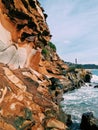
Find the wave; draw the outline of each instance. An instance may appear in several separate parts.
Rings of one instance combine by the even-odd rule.
[[[94,83],[98,83],[98,76],[96,75],[92,75],[91,82]]]

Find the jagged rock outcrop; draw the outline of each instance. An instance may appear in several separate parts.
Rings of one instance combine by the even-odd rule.
[[[44,87],[46,86],[40,85],[44,83],[42,82],[49,84],[49,80],[48,82],[44,77],[39,77],[43,75],[41,75],[33,70],[31,69],[24,69],[12,70],[8,68],[8,66],[3,65],[5,64],[0,64],[0,128],[3,129],[9,130],[9,128],[12,130],[17,129],[15,130],[21,129],[25,130],[28,129],[32,129],[37,130],[39,127],[41,130],[48,127],[52,127],[54,128],[59,126],[56,126],[56,122],[60,123],[61,122],[56,119],[57,112],[59,108],[58,107],[52,100],[52,98],[48,91],[48,89]],[[43,126],[46,120],[44,119],[47,117],[49,121],[47,125]],[[46,114],[49,111],[54,111],[54,116],[51,112],[51,116]],[[64,123],[62,128],[64,129],[68,126],[65,126]],[[55,125],[51,126],[51,121],[49,120],[52,120],[52,124],[54,124]],[[35,80],[36,78],[36,82]]]
[[[51,37],[47,24],[46,25],[45,15],[43,14],[43,10],[40,6],[39,2],[36,0],[6,0],[0,0],[0,6],[1,10],[0,11],[1,23],[4,27],[5,28],[11,33],[11,38],[13,42],[20,44],[20,45],[31,41],[32,42],[35,40],[35,42],[39,42],[44,41],[44,45],[45,44],[47,40],[48,42],[50,39],[50,35]],[[32,43],[33,44],[32,46],[36,46]]]
[[[83,130],[98,130],[98,119],[95,118],[93,114],[93,112],[86,112],[88,113],[83,113],[81,121],[80,128]]]
[[[53,49],[52,50],[52,46],[48,44],[50,40],[51,36],[49,29],[46,22],[46,14],[45,14],[43,9],[40,5],[40,3],[36,0],[18,0],[20,1],[14,0],[7,0],[9,1],[4,0],[0,0],[0,29],[1,33],[0,40],[0,46],[2,46],[0,54],[0,62],[7,64],[15,69],[19,67],[21,68],[26,67],[31,67],[39,71],[39,66],[44,66],[40,63],[45,64],[43,63],[48,64],[40,59],[44,58],[43,59],[47,57],[51,60],[54,61],[53,63],[49,62],[50,70],[53,68],[55,72],[59,70],[54,69],[60,67],[62,63],[65,67],[67,67],[60,59]],[[45,52],[43,51],[47,51],[44,56],[45,57],[42,57],[41,52]],[[46,66],[42,68],[45,70]]]
[[[18,56],[21,61],[16,61],[19,62],[20,67],[28,66],[32,66],[31,64],[33,55],[39,46],[42,44],[43,44],[43,46],[47,45],[47,44],[51,37],[50,32],[47,25],[43,11],[43,10],[40,6],[39,2],[36,0],[19,0],[21,1],[13,0],[7,0],[9,1],[4,0],[0,0],[0,26],[1,26],[0,30],[7,34],[6,39],[4,34],[0,40],[5,43],[7,44],[6,47],[7,48],[12,52],[13,49],[10,47],[8,45],[12,44],[16,47],[17,53],[13,54],[14,56],[15,57],[11,60],[12,59],[10,58],[6,60],[8,60],[7,63],[9,62],[9,64],[12,64],[13,60],[14,59]],[[23,56],[24,56],[24,60],[22,61]],[[32,48],[36,49],[36,50],[32,50]],[[11,61],[11,63],[10,63],[10,59]],[[3,49],[2,51],[4,51]],[[22,55],[21,53],[22,51]],[[2,60],[1,61],[2,63]]]

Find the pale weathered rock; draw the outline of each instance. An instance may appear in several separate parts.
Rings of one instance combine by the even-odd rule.
[[[19,78],[15,76],[11,70],[6,67],[3,68],[5,72],[5,74],[8,78],[10,80],[18,87],[22,90],[25,91],[26,91],[26,87]]]
[[[9,47],[0,52],[0,63],[8,64],[14,56],[16,52],[16,47],[14,46],[9,46]]]
[[[13,48],[12,52],[14,51],[15,55],[13,55],[13,60],[10,56],[10,53],[12,57],[12,53],[10,52],[9,54],[8,48],[1,56],[0,54],[0,57],[5,57],[6,54],[8,54],[6,61],[1,59],[1,62],[4,63],[9,63],[9,66],[13,65],[14,63],[15,67],[13,68],[17,68],[19,67],[23,68],[25,65],[28,66],[32,66],[32,67],[37,69],[38,71],[37,65],[38,67],[39,58],[37,57],[37,59],[34,57],[39,56],[38,55],[38,51],[37,54],[34,56],[32,54],[32,49],[36,47],[38,42],[41,42],[43,45],[42,40],[46,45],[50,38],[50,33],[47,25],[45,19],[44,15],[40,6],[40,5],[37,0],[33,1],[30,1],[28,0],[24,2],[21,0],[18,2],[15,0],[12,2],[8,2],[0,0],[0,32],[2,32],[3,36],[1,37],[0,35],[0,40],[5,43],[8,44],[12,44],[14,43],[17,47],[18,48],[16,54],[14,49]],[[23,54],[22,56],[24,56],[21,59],[21,50]],[[5,33],[6,37],[5,39],[4,35]],[[33,57],[33,62],[32,60]],[[33,36],[33,40],[32,38]],[[27,59],[28,57],[28,61]],[[26,50],[23,50],[24,49]],[[25,51],[27,52],[24,52]]]
[[[66,130],[67,126],[63,123],[55,119],[49,119],[46,124],[46,127],[49,128],[55,128],[63,130]]]

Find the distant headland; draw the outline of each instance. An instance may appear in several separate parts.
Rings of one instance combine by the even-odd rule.
[[[98,65],[94,64],[79,64],[68,62],[65,61],[65,63],[69,65],[71,67],[81,68],[86,69],[98,69]]]

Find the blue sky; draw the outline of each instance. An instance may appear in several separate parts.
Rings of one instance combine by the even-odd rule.
[[[86,64],[90,63],[91,64],[98,64],[98,0],[39,0],[39,1],[44,8],[46,13],[48,14],[47,22],[49,26],[51,33],[53,36],[51,40],[56,46],[57,48],[57,52],[61,58],[65,61],[67,61],[74,62],[76,57],[78,59],[78,63]]]

